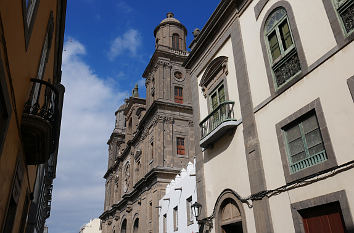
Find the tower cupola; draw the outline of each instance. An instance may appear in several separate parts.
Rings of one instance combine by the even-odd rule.
[[[155,41],[155,47],[157,50],[158,46],[163,46],[168,47],[174,50],[179,50],[186,51],[186,41],[187,31],[185,27],[180,21],[175,18],[173,13],[169,12],[164,20],[162,20],[160,24],[156,27],[154,31]]]

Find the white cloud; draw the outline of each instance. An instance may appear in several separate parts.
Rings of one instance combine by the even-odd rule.
[[[62,70],[62,82],[66,88],[64,102],[60,142],[57,171],[57,177],[54,182],[52,209],[51,216],[48,220],[49,227],[53,233],[76,232],[80,231],[80,226],[86,222],[91,218],[97,217],[103,212],[104,190],[104,179],[102,178],[107,168],[107,147],[106,143],[114,127],[114,113],[119,106],[128,95],[128,93],[120,90],[112,79],[104,79],[93,72],[89,65],[84,62],[82,58],[86,53],[85,47],[79,42],[71,38],[64,47]]]
[[[125,13],[131,13],[133,10],[133,8],[124,1],[118,1],[117,6],[119,9]]]
[[[113,60],[118,56],[126,52],[131,56],[136,56],[137,54],[137,50],[140,46],[142,42],[140,33],[137,30],[133,29],[129,29],[129,30],[124,33],[124,34],[119,36],[114,39],[112,43],[108,54],[108,59]]]

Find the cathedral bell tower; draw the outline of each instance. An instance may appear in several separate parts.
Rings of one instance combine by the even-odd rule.
[[[191,105],[190,86],[185,84],[188,79],[186,70],[181,66],[189,54],[186,49],[186,42],[187,30],[181,22],[175,18],[173,13],[169,12],[166,18],[161,21],[154,31],[155,41],[155,51],[143,75],[146,80],[147,97],[146,102],[148,108],[156,100],[161,101],[178,103]]]
[[[169,12],[168,14],[167,12],[167,18],[161,21],[161,23],[156,27],[154,31],[154,35],[156,39],[155,41],[155,45],[156,49],[160,46],[164,46],[170,48],[174,50],[186,51],[186,39],[187,31],[185,27],[181,24],[179,20],[175,19],[173,13]]]

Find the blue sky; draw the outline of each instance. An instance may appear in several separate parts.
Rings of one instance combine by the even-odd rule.
[[[104,193],[104,181],[103,176],[107,168],[108,147],[106,143],[114,127],[114,113],[124,99],[129,96],[134,85],[138,82],[141,96],[145,97],[144,81],[141,76],[154,50],[154,42],[153,29],[166,17],[166,13],[172,11],[175,15],[188,29],[187,44],[191,43],[193,28],[202,28],[220,1],[207,0],[203,1],[198,0],[192,1],[188,0],[170,1],[156,0],[152,1],[90,0],[68,0],[65,39],[62,68],[63,72],[62,81],[66,88],[57,171],[57,177],[54,182],[53,198],[51,216],[47,221],[50,233],[76,233],[80,231],[81,226],[100,215],[103,211]]]

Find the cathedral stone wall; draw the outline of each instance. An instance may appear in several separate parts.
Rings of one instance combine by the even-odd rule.
[[[157,40],[156,49],[143,75],[146,80],[146,99],[139,98],[138,87],[134,88],[132,96],[126,100],[116,113],[116,121],[115,128],[108,142],[109,148],[109,160],[108,169],[104,177],[106,181],[106,192],[104,210],[101,216],[103,233],[134,232],[158,232],[159,201],[164,194],[166,186],[195,156],[193,116],[191,94],[189,84],[189,73],[181,66],[188,55],[185,43],[186,29],[170,12],[167,18],[163,20],[155,30],[155,35]],[[172,36],[178,33],[178,49],[172,47],[176,45],[176,41],[172,42]],[[179,92],[176,92],[176,88],[183,89]],[[181,141],[177,147],[177,139]],[[176,93],[179,93],[176,99]]]

